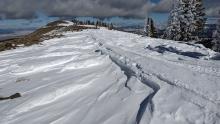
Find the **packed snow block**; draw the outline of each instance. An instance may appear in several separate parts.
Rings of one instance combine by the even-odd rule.
[[[0,100],[4,100],[13,99],[21,97],[21,94],[20,93],[16,93],[8,97],[0,97]]]

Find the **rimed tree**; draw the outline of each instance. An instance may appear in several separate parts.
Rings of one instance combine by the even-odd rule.
[[[99,22],[97,20],[95,25],[96,29],[98,28],[99,24]]]
[[[154,22],[152,18],[148,18],[147,21],[145,28],[146,34],[148,37],[152,37],[156,38],[157,37],[157,33],[156,29],[154,25]]]
[[[172,12],[171,10],[168,26],[165,32],[164,36],[167,40],[168,39],[183,41],[188,41],[192,40],[197,39],[199,32],[203,29],[205,22],[205,17],[204,19],[205,14],[204,13],[204,9],[202,4],[202,0],[177,0],[174,5]]]
[[[217,52],[220,52],[220,20],[219,18],[217,25],[217,29],[214,33],[213,36],[214,40],[212,41],[213,45],[213,50]],[[219,13],[220,15],[220,10]]]
[[[109,25],[108,24],[108,29],[111,30],[113,30],[114,27],[112,23]]]
[[[206,18],[204,18],[205,14],[205,7],[204,9],[202,0],[191,0],[190,3],[190,13],[192,14],[192,18],[190,19],[191,23],[190,27],[188,28],[190,28],[190,32],[192,32],[192,36],[191,38],[192,40],[196,40],[200,37],[198,37],[200,32],[202,32],[206,21]]]
[[[171,40],[179,40],[181,36],[182,33],[180,27],[181,29],[180,24],[180,19],[178,13],[179,13],[178,10],[179,3],[177,4],[178,3],[173,3],[173,6],[171,11],[170,14],[168,21],[168,25],[165,31],[163,38]]]

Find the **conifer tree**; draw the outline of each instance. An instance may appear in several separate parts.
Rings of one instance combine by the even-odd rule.
[[[203,32],[201,31],[205,28],[204,27],[206,20],[206,18],[204,18],[205,14],[205,7],[204,9],[202,0],[192,0],[190,1],[190,5],[191,11],[190,9],[192,16],[191,20],[190,31],[192,32],[192,36],[191,39],[194,40],[198,40],[199,36],[198,38],[200,32]]]
[[[148,37],[152,37],[156,38],[157,36],[156,27],[155,29],[154,23],[152,18],[148,18],[147,23],[146,27],[145,25],[146,29],[146,32]]]
[[[114,29],[112,22],[108,27],[109,30],[113,30],[113,27]]]
[[[204,9],[202,4],[202,0],[177,0],[170,14],[169,23],[164,35],[164,38],[174,40],[184,41],[188,41],[192,40],[197,39],[199,32],[201,32],[204,26],[205,22],[204,13]]]
[[[96,29],[98,28],[99,24],[99,22],[97,20],[95,25]]]
[[[217,30],[215,31],[213,36],[214,40],[212,41],[213,45],[213,48],[212,49],[217,52],[220,52],[220,20],[219,18],[217,26]],[[219,13],[220,15],[220,10]]]
[[[178,14],[179,12],[178,13],[179,2],[178,4],[179,0],[177,3],[173,3],[173,6],[171,11],[170,14],[168,21],[168,27],[167,27],[165,32],[163,38],[171,40],[179,40],[181,36],[180,23],[180,19]]]

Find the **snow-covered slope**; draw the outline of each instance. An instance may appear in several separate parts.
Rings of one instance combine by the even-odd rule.
[[[97,30],[85,30],[81,32],[66,32],[62,38],[57,38],[45,41],[40,45],[35,45],[28,47],[2,52],[0,54],[0,96],[9,96],[15,93],[20,93],[22,97],[11,100],[0,101],[0,123],[5,124],[110,124],[203,124],[220,124],[220,61],[214,60],[219,58],[216,53],[199,45],[189,45],[172,41],[142,37],[138,35],[103,29]]]

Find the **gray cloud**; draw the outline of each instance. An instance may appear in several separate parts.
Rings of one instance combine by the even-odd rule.
[[[219,17],[220,13],[220,6],[216,7],[213,7],[206,10],[206,14],[209,16]]]
[[[32,18],[36,16],[36,12],[40,12],[44,13],[49,16],[95,16],[104,17],[117,16],[132,17],[143,18],[148,14],[146,13],[150,11],[159,12],[169,12],[170,9],[172,5],[172,0],[161,0],[158,4],[154,4],[148,0],[0,0],[0,18]],[[205,0],[207,8],[207,14],[212,15],[216,15],[216,10],[220,3],[219,0]],[[215,6],[215,9],[213,9],[213,6]]]
[[[206,14],[209,16],[218,16],[219,18],[220,12],[220,1],[218,0],[206,0],[205,2],[207,10],[206,8]]]
[[[204,6],[206,10],[207,11],[205,11],[208,16],[219,16],[220,6],[220,1],[218,0],[203,0]],[[161,0],[158,4],[153,7],[152,6],[152,11],[157,12],[163,12],[165,13],[170,11],[172,7],[173,3],[176,0]]]
[[[36,12],[42,12],[50,16],[127,16],[138,17],[140,18],[145,17],[147,11],[150,7],[150,4],[145,1],[147,0],[0,0],[0,17],[5,18],[30,18],[34,17]]]
[[[167,13],[168,12],[171,10],[173,4],[173,0],[162,0],[152,8],[152,11],[157,12]]]

